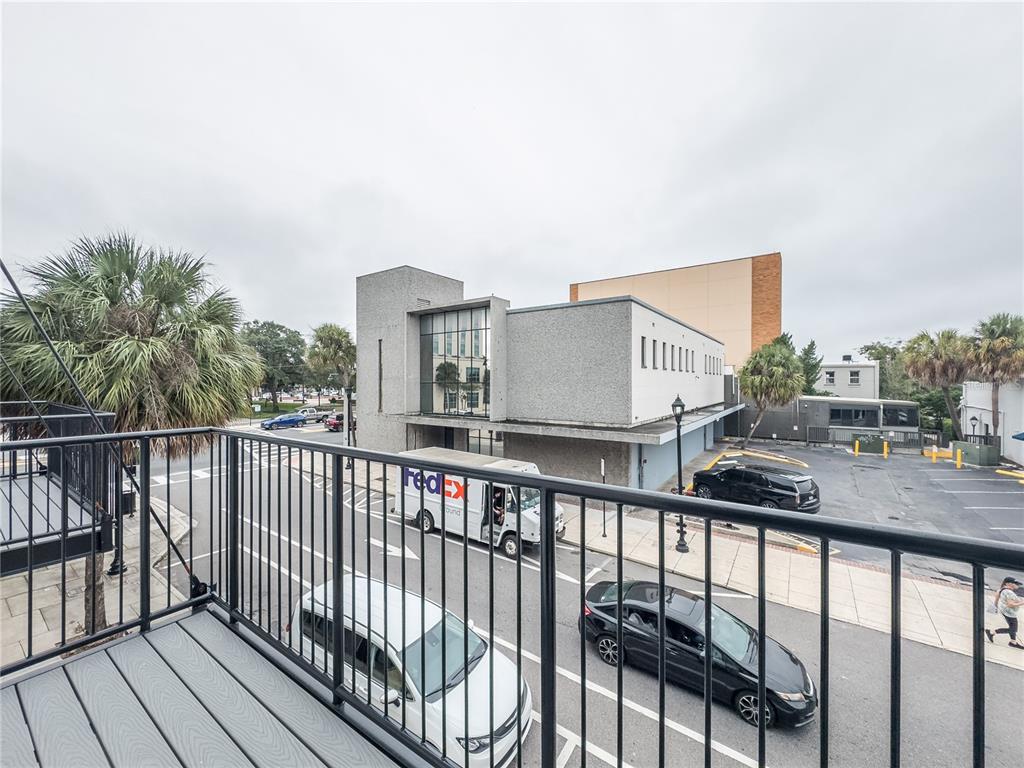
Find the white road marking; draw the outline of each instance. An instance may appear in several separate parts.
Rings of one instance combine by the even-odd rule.
[[[958,494],[999,494],[1024,495],[1024,491],[1003,491],[981,490],[961,490],[939,489],[938,490],[943,493]]]
[[[586,576],[584,580],[588,584],[592,578],[598,573],[602,571],[602,567],[594,567]]]
[[[750,768],[757,768],[757,762],[740,752],[712,739],[711,744],[713,750]],[[664,726],[702,745],[705,739],[702,734],[666,717]],[[658,721],[658,713],[623,696],[622,701],[624,706],[656,722]],[[614,692],[589,680],[587,680],[586,688],[615,702],[619,699]],[[579,685],[581,681],[578,675],[560,666],[556,666],[556,673]],[[516,648],[514,644],[495,635],[487,634],[494,642],[515,653]],[[540,657],[526,650],[520,649],[521,656],[540,665]]]
[[[964,508],[967,510],[1016,510],[1024,512],[1024,507],[1016,507],[994,506],[969,506]]]
[[[557,759],[557,766],[564,767],[574,750],[580,746],[583,738],[561,725],[556,723],[556,732],[564,738],[567,742]],[[618,765],[615,756],[588,741],[586,752],[612,766]],[[531,710],[531,719],[538,723],[542,721],[541,715],[535,710]],[[622,768],[632,768],[631,764],[623,761]]]
[[[939,482],[952,482],[956,481],[967,482],[1018,482],[1018,480],[1014,478],[975,478],[967,477],[965,478],[957,477],[955,478],[949,478],[940,480]]]
[[[571,739],[566,738],[565,744],[556,759],[556,768],[564,768],[572,754],[575,750],[576,746]]]
[[[403,552],[401,548],[388,543],[386,547],[389,556],[396,557],[403,557]],[[406,546],[404,557],[411,560],[419,560],[420,558]],[[370,537],[369,540],[372,545],[380,549],[385,549],[385,544],[376,538]]]
[[[1020,531],[1024,531],[1024,527],[993,527],[989,530]]]

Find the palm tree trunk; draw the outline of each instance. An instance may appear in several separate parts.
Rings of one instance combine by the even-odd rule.
[[[964,441],[964,436],[960,419],[959,414],[955,408],[952,399],[950,389],[948,386],[941,387],[944,400],[951,419],[954,435],[957,441]]]
[[[275,414],[278,410],[278,392],[277,388],[270,388],[273,411]]]
[[[747,436],[743,440],[741,444],[742,449],[746,447],[749,441],[762,421],[765,410],[760,408]]]
[[[86,630],[86,634],[93,634],[107,627],[105,604],[105,584],[103,579],[105,554],[98,551],[95,556],[87,556],[85,564],[84,616],[83,625]]]
[[[1000,419],[999,418],[999,382],[994,380],[991,384],[992,416],[992,435],[998,447],[998,440]]]

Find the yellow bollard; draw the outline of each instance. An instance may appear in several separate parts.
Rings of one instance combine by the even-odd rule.
[[[931,463],[935,464],[937,461],[937,446],[933,444],[932,448],[931,457]]]
[[[855,456],[859,456],[859,440],[855,440],[854,445],[854,454]]]
[[[887,460],[889,453],[889,445],[888,441],[883,441],[883,458]]]
[[[963,450],[958,448],[956,452],[956,468],[961,469],[963,465]]]

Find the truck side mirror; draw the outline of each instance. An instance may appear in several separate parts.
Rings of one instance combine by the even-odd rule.
[[[388,689],[387,693],[380,696],[378,700],[382,706],[389,705],[397,705],[400,701],[400,693],[397,689]]]

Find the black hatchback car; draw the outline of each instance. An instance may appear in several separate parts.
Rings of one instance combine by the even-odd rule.
[[[734,465],[696,472],[693,477],[692,494],[700,498],[721,500],[760,506],[766,508],[815,513],[820,509],[820,499],[819,488],[811,476],[790,469],[758,465]]]
[[[756,725],[758,720],[757,691],[757,631],[732,614],[712,603],[712,698],[732,706],[746,723]],[[667,587],[665,591],[665,659],[667,680],[703,691],[704,679],[704,599],[682,589]],[[814,685],[801,662],[790,651],[768,636],[766,642],[766,725],[802,726],[812,721],[817,708],[817,695]],[[658,584],[644,581],[623,582],[621,662],[655,671],[658,667]],[[595,644],[600,658],[609,665],[618,665],[620,656],[617,640],[618,614],[618,588],[615,582],[602,581],[588,589],[579,623],[587,639]]]

